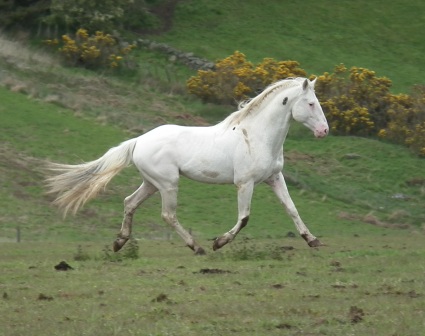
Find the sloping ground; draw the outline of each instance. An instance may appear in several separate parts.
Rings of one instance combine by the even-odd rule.
[[[112,239],[119,228],[122,215],[122,199],[138,187],[140,180],[134,168],[127,169],[108,186],[107,191],[98,200],[91,202],[75,217],[70,216],[64,221],[59,213],[50,204],[51,199],[44,195],[42,163],[45,159],[73,163],[95,159],[109,149],[129,136],[121,130],[92,120],[74,116],[72,112],[52,105],[32,100],[19,93],[12,93],[0,88],[1,106],[0,140],[2,144],[0,155],[0,200],[3,205],[0,210],[1,231],[0,236],[7,239],[13,239],[18,225],[22,228],[25,239],[35,240],[56,239]],[[343,137],[330,137],[318,141],[303,127],[294,127],[285,145],[286,159],[285,173],[295,202],[305,220],[319,224],[321,234],[333,231],[334,222],[341,230],[344,222],[362,222],[383,227],[421,228],[425,222],[425,213],[423,207],[425,200],[425,162],[415,157],[402,148],[367,139]],[[179,213],[183,223],[200,237],[212,237],[227,230],[233,225],[236,208],[236,195],[233,187],[205,185],[182,180]],[[253,196],[252,226],[248,232],[255,236],[278,236],[285,232],[280,223],[286,222],[286,230],[293,230],[292,224],[280,207],[275,197],[267,187],[259,186]],[[169,231],[161,222],[159,197],[154,197],[138,212],[136,222],[142,222],[144,226],[136,225],[135,236],[166,237]]]
[[[185,105],[185,97],[173,93],[174,90],[181,91],[179,82],[162,83],[147,72],[152,71],[161,71],[155,68],[149,69],[144,68],[140,69],[140,76],[146,75],[146,78],[134,77],[125,82],[109,75],[101,75],[81,69],[63,68],[55,57],[40,50],[34,50],[26,47],[23,43],[12,41],[0,33],[0,85],[13,91],[22,93],[34,99],[72,110],[78,116],[82,115],[97,119],[101,123],[116,124],[134,134],[139,134],[159,124],[177,122],[181,124],[207,124],[205,120],[189,111]]]
[[[128,169],[108,186],[107,192],[96,201],[89,203],[79,215],[62,220],[57,210],[51,207],[49,198],[44,195],[41,166],[45,159],[72,163],[96,159],[112,146],[159,123],[200,124],[206,122],[193,114],[196,104],[189,103],[175,95],[152,91],[113,78],[98,76],[92,73],[61,68],[53,59],[41,57],[34,66],[30,66],[32,56],[22,48],[21,58],[0,57],[0,84],[0,143],[1,190],[0,195],[0,238],[13,239],[17,225],[22,227],[24,239],[31,240],[61,239],[66,240],[96,239],[114,236],[119,228],[122,215],[122,199],[138,187],[140,179],[134,169]],[[334,224],[357,222],[365,222],[380,226],[421,228],[425,222],[423,205],[425,201],[425,161],[414,157],[403,148],[371,140],[352,137],[329,137],[318,142],[305,128],[294,126],[285,145],[287,163],[285,169],[294,200],[306,222],[316,222],[324,233],[334,232]],[[183,223],[199,236],[211,238],[227,230],[234,225],[236,206],[235,192],[233,186],[209,186],[182,180],[179,213]],[[287,229],[293,230],[292,224],[279,208],[279,204],[268,188],[260,186],[254,196],[251,235],[278,236],[282,234],[281,222],[288,222]],[[146,203],[137,218],[146,225],[137,228],[136,235],[164,236],[164,227],[160,218],[160,200],[156,197]]]

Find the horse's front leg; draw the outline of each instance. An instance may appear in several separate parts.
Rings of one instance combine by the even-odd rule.
[[[290,196],[282,173],[281,172],[273,175],[265,181],[272,189],[280,201],[285,207],[287,212],[292,218],[299,233],[303,239],[307,242],[310,247],[317,247],[322,245],[318,239],[313,235],[310,232],[300,217],[295,205]]]
[[[254,187],[254,182],[249,182],[247,183],[242,183],[237,185],[238,189],[238,220],[236,225],[229,231],[220,237],[216,238],[213,244],[213,250],[217,250],[233,240],[240,231],[243,228],[247,225],[249,218],[251,201]]]

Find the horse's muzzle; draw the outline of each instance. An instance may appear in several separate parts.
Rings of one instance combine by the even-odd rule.
[[[315,129],[314,134],[316,138],[322,138],[328,135],[329,134],[329,130],[328,126],[324,126],[324,125]]]

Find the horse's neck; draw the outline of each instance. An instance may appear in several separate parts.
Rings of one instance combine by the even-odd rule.
[[[245,126],[250,128],[251,134],[260,138],[262,142],[267,142],[275,150],[281,150],[283,143],[285,140],[288,133],[292,117],[291,112],[293,101],[293,99],[288,99],[288,103],[284,105],[282,104],[284,95],[278,93],[275,97],[271,98],[269,103],[265,106],[259,112],[249,116],[250,117],[241,122],[241,126]]]

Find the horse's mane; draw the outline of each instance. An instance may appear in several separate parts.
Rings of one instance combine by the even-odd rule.
[[[249,115],[258,111],[261,105],[269,96],[271,94],[277,90],[298,86],[306,79],[304,78],[299,77],[295,78],[287,78],[276,82],[268,86],[259,94],[255,97],[241,102],[238,106],[238,110],[229,115],[223,122],[229,125],[238,123]]]

